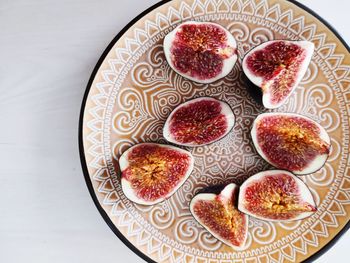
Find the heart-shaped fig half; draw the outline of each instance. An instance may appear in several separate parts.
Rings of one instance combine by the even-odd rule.
[[[325,129],[316,122],[302,115],[290,113],[262,113],[255,120],[251,132],[251,136],[255,147],[258,153],[268,162],[277,168],[290,171],[296,174],[307,174],[312,173],[320,169],[326,161],[330,152],[330,139]]]
[[[264,107],[271,109],[279,107],[286,101],[300,82],[307,70],[309,64],[311,60],[314,49],[314,43],[307,41],[272,40],[264,43],[254,48],[247,53],[243,60],[243,70],[248,79],[255,85],[262,89],[263,97],[263,103]]]
[[[185,181],[193,170],[194,160],[190,152],[184,150],[173,146],[151,143],[141,143],[130,148],[122,154],[119,160],[119,164],[121,171],[121,184],[123,192],[127,198],[136,203],[144,205],[152,205],[163,201],[173,195],[177,190]]]
[[[175,108],[169,116],[163,128],[163,137],[170,142],[180,145],[187,146],[199,146],[209,144],[223,138],[232,128],[235,122],[235,117],[229,105],[225,102],[213,98],[205,97],[194,99],[184,103]]]
[[[177,26],[173,31],[166,35],[163,45],[165,56],[171,68],[184,77],[199,83],[210,83],[226,76],[231,71],[237,60],[237,47],[236,42],[231,33],[219,24],[208,22],[202,22],[188,21]]]
[[[241,185],[239,194],[238,209],[242,212],[259,219],[271,221],[287,221],[301,219],[305,218],[311,215],[317,210],[315,202],[309,189],[303,181],[291,173],[283,170],[271,170],[258,173],[252,176]]]
[[[238,248],[243,246],[247,237],[248,225],[248,216],[240,212],[236,207],[236,203],[239,187],[232,183],[223,188],[223,189],[218,195],[213,193],[201,193],[196,195],[190,202],[190,210],[195,219],[216,238],[232,248]]]

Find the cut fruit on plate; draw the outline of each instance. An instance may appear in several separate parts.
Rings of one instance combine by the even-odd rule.
[[[235,207],[239,188],[235,184],[231,183],[223,188],[221,192],[218,195],[214,193],[201,193],[196,195],[191,201],[190,206],[190,210],[195,219],[216,238],[232,248],[238,248],[244,245],[247,237],[248,225],[248,216],[242,213]]]
[[[251,135],[254,145],[258,153],[268,162],[277,168],[287,170],[299,175],[312,173],[323,167],[330,153],[330,138],[324,128],[314,121],[302,115],[291,113],[263,113],[256,118],[252,126]]]
[[[164,126],[163,133],[164,138],[170,142],[180,145],[187,146],[199,146],[209,144],[223,138],[232,129],[235,122],[235,117],[229,105],[225,102],[213,98],[205,97],[194,99],[184,103],[175,108],[169,116]]]
[[[151,143],[141,143],[130,148],[122,154],[119,160],[119,164],[121,171],[121,184],[123,192],[127,198],[136,203],[144,205],[152,205],[163,201],[173,195],[177,190],[186,180],[193,170],[194,160],[190,152],[184,150],[173,146]]]
[[[262,99],[264,107],[271,109],[277,108],[284,104],[289,97],[298,85],[306,72],[314,51],[314,43],[307,41],[272,40],[264,43],[254,48],[247,53],[243,60],[243,70],[248,79],[255,85],[262,89],[263,99]]]
[[[288,221],[302,219],[312,215],[317,209],[311,192],[303,181],[291,173],[283,170],[271,170],[258,173],[252,176],[243,183],[240,188],[238,203],[238,209],[242,212],[259,219],[270,221]]]
[[[226,76],[233,68],[237,60],[237,45],[235,40],[231,33],[219,24],[208,22],[201,22],[189,21],[179,25],[171,32],[166,35],[163,42],[165,56],[171,68],[184,77],[199,83],[210,83]]]

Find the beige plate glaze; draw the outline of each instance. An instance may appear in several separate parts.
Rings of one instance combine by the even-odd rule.
[[[101,213],[114,232],[132,249],[145,259],[160,262],[298,262],[309,258],[323,249],[349,222],[350,204],[349,118],[350,108],[350,56],[348,50],[336,34],[315,17],[291,2],[271,0],[176,0],[158,5],[141,16],[113,41],[101,59],[90,81],[83,105],[81,123],[81,151],[83,167],[89,189]],[[278,111],[300,113],[320,123],[328,132],[331,138],[332,150],[326,165],[315,174],[301,177],[310,188],[320,210],[308,219],[287,223],[272,223],[251,219],[247,241],[242,249],[234,250],[218,241],[194,220],[189,211],[189,203],[195,192],[206,186],[232,182],[240,184],[252,174],[271,168],[255,151],[249,136],[251,126],[255,116],[265,111],[251,96],[244,83],[241,62],[246,52],[258,44],[271,39],[306,39],[314,42],[316,48],[312,61],[306,74],[296,91]],[[211,145],[190,149],[195,158],[195,167],[189,179],[169,200],[151,207],[135,205],[124,196],[121,190],[118,163],[118,156],[131,146],[144,141],[163,142],[162,127],[169,113],[180,103],[199,96],[211,96],[229,103],[236,117],[236,123],[232,131],[223,139]],[[238,43],[239,59],[233,71],[225,78],[210,84],[197,84],[183,78],[170,69],[164,57],[162,43],[164,36],[182,21],[191,19],[216,22],[227,28],[235,37]]]

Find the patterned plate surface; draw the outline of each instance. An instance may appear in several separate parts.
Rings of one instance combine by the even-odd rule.
[[[114,232],[131,248],[146,260],[160,262],[298,262],[309,258],[320,251],[346,227],[350,217],[350,169],[349,146],[350,82],[350,56],[345,43],[321,21],[292,2],[272,0],[176,0],[156,5],[130,24],[115,38],[102,57],[95,70],[88,86],[82,109],[80,138],[82,163],[89,189],[99,210]],[[265,41],[273,39],[304,39],[314,42],[316,49],[307,72],[296,91],[279,111],[300,113],[317,121],[327,130],[331,137],[332,149],[329,160],[321,170],[314,174],[301,177],[310,188],[319,207],[319,211],[307,219],[289,223],[273,223],[250,219],[248,239],[242,249],[234,250],[220,242],[194,221],[189,211],[189,201],[198,190],[210,185],[233,182],[240,184],[247,178],[257,172],[271,168],[256,152],[249,136],[250,128],[255,117],[266,110],[257,103],[247,89],[242,75],[241,62],[247,51]],[[144,141],[165,142],[162,136],[162,127],[171,110],[182,102],[201,96],[211,96],[230,103],[236,117],[235,127],[224,139],[207,146],[190,149],[195,157],[195,169],[184,185],[167,201],[151,207],[136,205],[129,201],[121,191],[118,162],[119,155],[133,145]],[[196,84],[176,74],[165,61],[162,46],[163,37],[183,20],[213,21],[226,27],[235,37],[238,43],[239,61],[228,76],[211,84]]]

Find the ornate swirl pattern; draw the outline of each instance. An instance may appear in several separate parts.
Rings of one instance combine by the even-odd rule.
[[[272,223],[260,220],[258,221],[254,219],[251,219],[253,227],[251,228],[250,232],[254,241],[259,243],[260,244],[265,245],[269,244],[275,240],[276,236],[276,228],[274,223]]]
[[[127,32],[112,49],[97,75],[89,94],[84,122],[84,145],[90,178],[96,193],[103,207],[117,228],[145,254],[158,262],[208,262],[209,258],[216,262],[236,259],[245,262],[258,262],[263,259],[267,262],[301,261],[326,244],[331,235],[340,231],[333,226],[340,226],[349,220],[349,206],[344,205],[350,203],[349,130],[350,96],[348,96],[350,79],[349,55],[339,40],[326,36],[315,19],[288,2],[277,3],[273,1],[237,0],[232,1],[196,0],[189,3],[175,0],[153,11]],[[247,88],[241,68],[241,60],[251,48],[267,40],[284,38],[293,39],[307,39],[314,42],[316,50],[308,70],[296,91],[278,111],[297,112],[305,115],[320,123],[329,133],[332,139],[332,152],[325,166],[316,173],[302,178],[309,186],[319,209],[315,215],[301,221],[282,223],[273,223],[250,219],[247,242],[242,249],[235,251],[218,241],[193,219],[187,207],[191,199],[199,190],[211,185],[234,182],[239,184],[254,173],[271,168],[256,152],[251,142],[249,132],[254,118],[265,110],[259,102],[255,92]],[[228,102],[236,116],[236,124],[232,131],[222,140],[207,146],[190,149],[195,158],[195,168],[189,179],[169,200],[155,206],[147,207],[131,203],[122,193],[118,176],[118,157],[128,148],[138,142],[149,141],[163,142],[162,127],[169,113],[182,102],[199,96],[211,96]],[[162,48],[162,40],[165,34],[181,21],[189,19],[217,22],[226,27],[235,37],[238,43],[238,52],[240,59],[228,76],[210,85],[191,82],[172,71],[165,60]]]
[[[185,244],[191,244],[197,240],[200,231],[204,232],[198,224],[194,224],[193,219],[190,215],[190,217],[186,217],[180,220],[176,223],[176,227],[174,229],[174,234],[176,238],[176,239]]]
[[[208,251],[215,251],[219,249],[222,245],[223,244],[211,235],[211,234],[204,230],[201,230],[198,237],[198,243],[200,246]]]
[[[142,125],[143,122],[148,119],[149,115],[148,114],[147,107],[145,110],[143,102],[143,97],[138,90],[132,87],[128,87],[120,92],[117,98],[117,102],[119,105],[123,105],[118,113],[115,114],[113,120],[114,124],[113,125],[114,131],[119,134],[128,134],[136,132]]]
[[[151,209],[149,213],[149,217],[150,223],[158,229],[164,230],[169,228],[174,220],[174,213],[171,212],[169,207],[168,202],[163,202],[163,204],[156,205],[153,209]]]

